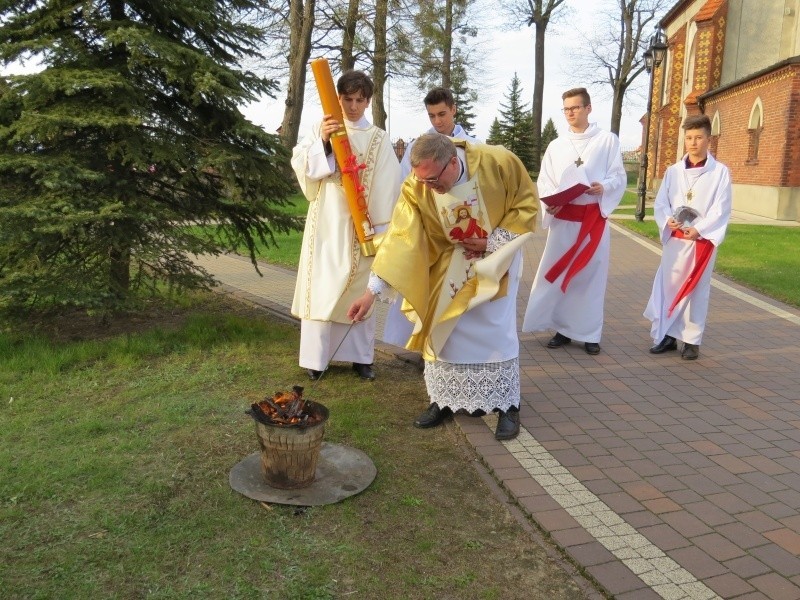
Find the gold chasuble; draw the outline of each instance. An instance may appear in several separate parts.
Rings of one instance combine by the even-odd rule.
[[[520,161],[501,148],[484,145],[475,146],[461,140],[453,141],[466,151],[468,182],[455,186],[447,194],[437,194],[411,176],[404,182],[390,227],[380,245],[371,270],[404,296],[403,311],[416,325],[406,348],[421,352],[425,360],[435,360],[461,315],[477,306],[505,296],[507,271],[514,257],[534,229],[538,200],[528,175]],[[467,258],[459,240],[470,237],[485,237],[498,227],[518,236],[494,252],[481,257]]]

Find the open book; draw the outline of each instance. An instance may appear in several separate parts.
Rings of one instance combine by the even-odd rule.
[[[584,193],[591,186],[581,183],[577,183],[568,188],[548,196],[541,197],[540,200],[548,206],[553,207],[562,206],[567,204]]]

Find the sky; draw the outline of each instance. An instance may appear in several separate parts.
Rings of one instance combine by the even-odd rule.
[[[495,117],[499,116],[500,105],[505,102],[514,73],[519,77],[524,100],[529,108],[533,90],[533,29],[503,30],[495,26],[481,32],[478,39],[480,54],[485,58],[479,68],[481,87],[477,87],[478,99],[471,110],[475,114],[473,135],[484,140]],[[608,129],[610,124],[610,86],[599,87],[588,85],[569,76],[570,56],[581,43],[581,33],[588,34],[597,26],[599,9],[597,0],[573,0],[571,4],[581,9],[571,11],[567,23],[551,24],[547,31],[545,54],[545,82],[542,126],[551,117],[560,135],[566,132],[566,122],[560,110],[562,106],[561,94],[565,89],[586,86],[592,98],[591,122],[596,122],[601,128]],[[425,93],[395,85],[390,81],[384,93],[388,116],[387,129],[392,140],[414,138],[431,127],[422,100]],[[626,99],[619,136],[623,150],[634,150],[640,145],[642,132],[639,121],[645,110],[644,96],[633,93]],[[245,117],[273,133],[282,122],[285,96],[282,87],[275,99],[269,98],[241,107]],[[308,131],[313,123],[321,119],[322,113],[313,79],[309,71],[300,136]],[[3,74],[29,72],[35,69],[35,65],[15,65],[0,70]],[[644,73],[640,78],[642,83],[646,82]],[[366,117],[372,118],[369,108]]]
[[[500,104],[505,102],[514,73],[519,77],[524,100],[530,108],[533,91],[533,28],[506,31],[496,29],[484,32],[479,41],[485,60],[480,69],[483,86],[477,89],[479,97],[472,110],[475,115],[473,135],[485,140],[494,118],[499,116]],[[560,135],[566,132],[566,122],[560,110],[562,106],[561,92],[574,87],[587,87],[592,99],[590,122],[595,122],[603,129],[610,128],[610,86],[601,87],[588,85],[583,81],[574,80],[569,73],[570,56],[582,38],[567,33],[569,28],[581,32],[590,33],[597,22],[598,3],[594,0],[573,0],[570,4],[580,6],[580,12],[573,10],[569,17],[569,24],[555,24],[548,28],[545,51],[545,81],[542,126],[552,117]],[[423,103],[425,92],[401,88],[390,81],[383,93],[388,115],[387,130],[392,140],[413,138],[431,127]],[[636,149],[641,143],[642,130],[639,120],[645,112],[646,100],[642,94],[630,93],[623,111],[620,138],[623,150]],[[285,97],[279,94],[277,99],[266,99],[243,108],[244,114],[252,121],[273,133],[282,122]],[[311,124],[321,119],[322,113],[313,79],[309,72],[304,111],[300,129],[301,136],[310,129]],[[646,83],[646,73],[639,76],[642,83]],[[366,115],[371,121],[371,112],[368,108]]]

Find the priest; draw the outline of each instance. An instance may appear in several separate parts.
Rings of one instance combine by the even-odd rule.
[[[589,94],[585,88],[573,88],[562,95],[564,115],[570,128],[565,135],[552,141],[546,150],[537,182],[539,196],[543,198],[567,190],[577,184],[586,185],[586,191],[564,206],[549,206],[543,202],[542,226],[548,230],[546,245],[532,287],[522,327],[523,332],[555,330],[555,334],[547,344],[548,349],[559,348],[575,339],[584,342],[585,352],[594,355],[599,354],[603,323],[604,303],[610,252],[610,233],[606,220],[621,200],[628,179],[622,163],[619,139],[612,133],[601,130],[588,120],[592,110]]]
[[[347,313],[357,323],[368,315],[376,296],[389,299],[394,290],[403,296],[405,312],[415,326],[406,348],[423,353],[424,376],[430,401],[427,409],[413,422],[416,427],[427,428],[437,426],[451,413],[459,410],[475,415],[497,411],[496,439],[511,439],[519,433],[520,382],[516,322],[516,296],[522,269],[522,246],[533,233],[537,208],[537,195],[533,182],[518,157],[500,146],[475,145],[431,132],[417,138],[411,156],[412,175],[405,180],[388,231],[378,250],[368,288]],[[463,228],[463,214],[476,221],[469,237],[453,233]]]
[[[424,104],[431,126],[427,133],[437,132],[450,137],[464,140],[479,144],[479,140],[470,135],[460,124],[456,123],[457,106],[452,91],[442,87],[435,87],[428,92],[424,99]],[[383,340],[401,347],[405,346],[412,332],[413,326],[404,316],[401,309],[402,305],[402,297],[397,297],[388,311],[384,327]],[[410,158],[414,143],[413,139],[407,147],[400,164],[402,177],[406,177],[412,172]]]
[[[644,314],[651,322],[651,336],[656,343],[649,351],[654,354],[677,350],[679,340],[683,342],[680,358],[687,360],[697,360],[707,317],[711,286],[711,277],[718,247],[724,239],[731,212],[731,180],[728,168],[708,153],[711,136],[711,124],[707,115],[694,115],[686,118],[683,124],[686,154],[666,171],[655,200],[654,217],[658,227],[663,248],[660,265],[655,276],[652,291]]]

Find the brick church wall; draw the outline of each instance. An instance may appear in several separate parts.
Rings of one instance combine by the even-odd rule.
[[[706,99],[704,112],[712,118],[719,111],[720,129],[716,157],[730,168],[733,181],[742,184],[793,187],[800,186],[800,95],[800,65],[794,64]],[[763,128],[759,138],[757,159],[753,160],[748,156],[751,147],[750,116],[757,99],[760,99],[763,110]]]

